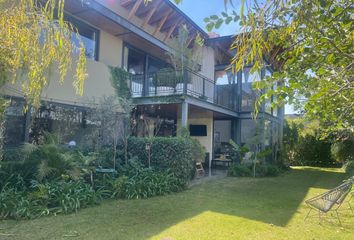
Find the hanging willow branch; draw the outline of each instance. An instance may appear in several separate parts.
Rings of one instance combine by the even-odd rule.
[[[78,32],[71,24],[64,21],[64,0],[49,0],[44,5],[42,1],[32,0],[21,0],[17,1],[7,0],[0,0],[0,74],[1,86],[10,82],[14,84],[20,85],[28,103],[36,107],[40,107],[40,98],[43,90],[49,83],[49,77],[53,69],[57,69],[60,77],[59,80],[62,84],[69,69],[71,68],[73,60],[73,52],[78,52],[78,55],[74,57],[76,64],[76,72],[73,82],[73,86],[77,94],[83,95],[83,87],[86,76],[86,64],[85,49],[83,43],[79,40],[79,47],[75,46],[71,41],[71,36]],[[76,34],[78,40],[80,36]]]

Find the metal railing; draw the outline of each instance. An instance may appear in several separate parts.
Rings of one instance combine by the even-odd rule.
[[[131,75],[130,80],[130,87],[133,97],[167,96],[185,94],[202,99],[209,102],[214,102],[214,96],[215,82],[198,73],[197,73],[187,68],[183,70],[175,70],[171,69],[167,70],[162,70],[158,72],[154,73]]]

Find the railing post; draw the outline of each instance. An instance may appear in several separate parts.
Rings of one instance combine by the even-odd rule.
[[[205,98],[205,78],[203,78],[203,88],[202,97]]]
[[[187,94],[188,82],[188,72],[186,68],[183,68],[183,91],[184,94]]]
[[[143,95],[144,97],[149,95],[149,86],[148,86],[149,84],[148,77],[146,73],[144,73],[143,78]]]
[[[149,82],[148,71],[149,59],[148,55],[146,55],[145,60],[145,66],[144,73],[143,78],[144,76],[143,82],[144,96],[149,96],[149,87],[150,89]]]
[[[155,72],[153,75],[153,79],[155,79],[155,85],[154,83],[155,92],[155,96],[157,96],[157,87],[158,83],[157,79],[157,75]]]

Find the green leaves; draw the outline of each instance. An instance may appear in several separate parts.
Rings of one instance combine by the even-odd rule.
[[[4,0],[0,2],[1,11],[0,22],[0,35],[3,36],[0,40],[0,66],[5,66],[0,69],[1,79],[7,82],[16,83],[21,86],[23,92],[26,97],[27,101],[35,107],[39,107],[42,91],[49,83],[49,78],[53,65],[57,67],[59,74],[60,82],[63,82],[69,68],[71,68],[73,60],[72,53],[76,47],[67,36],[74,34],[74,28],[68,23],[64,22],[64,0],[55,1],[53,0],[48,1],[43,5],[36,0],[32,1],[23,0],[17,1]],[[86,78],[86,63],[85,50],[82,43],[80,43],[79,54],[75,62],[75,68],[76,72],[73,82],[73,86],[77,94],[83,95],[83,85]],[[18,75],[24,75],[24,77],[18,77]]]
[[[354,113],[353,109],[354,95],[353,69],[354,61],[354,47],[353,34],[347,34],[353,32],[353,26],[352,15],[353,3],[349,1],[333,1],[329,0],[313,1],[309,0],[299,1],[289,1],[285,4],[279,0],[265,2],[262,6],[252,5],[245,10],[244,1],[242,1],[240,16],[242,23],[242,31],[235,40],[232,46],[236,53],[230,65],[237,71],[242,70],[245,64],[253,64],[252,71],[261,71],[265,66],[264,58],[270,58],[275,70],[273,77],[265,80],[265,84],[258,83],[259,87],[270,86],[276,82],[284,85],[273,91],[269,90],[258,100],[262,101],[274,95],[279,103],[290,102],[302,106],[308,117],[320,120],[322,129],[325,129],[324,134],[337,133],[345,130],[354,133]]]
[[[233,20],[233,22],[237,22],[240,18],[238,14],[234,11],[230,14],[224,11],[222,12],[221,12],[220,16],[216,15],[212,15],[203,19],[206,24],[206,28],[208,32],[212,31],[215,27],[215,29],[219,29],[222,25],[223,24],[230,24]]]

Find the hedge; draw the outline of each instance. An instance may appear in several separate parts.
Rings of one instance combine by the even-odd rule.
[[[172,137],[168,138],[164,137],[144,138],[138,137],[131,137],[128,141],[128,154],[132,157],[136,157],[146,166],[148,166],[148,151],[145,146],[150,145],[150,165],[155,168],[162,170],[170,169],[171,172],[178,178],[187,181],[191,179],[194,175],[195,168],[195,164],[193,158],[193,146],[191,138],[177,137]]]

